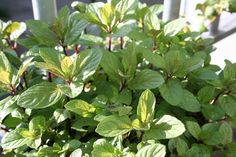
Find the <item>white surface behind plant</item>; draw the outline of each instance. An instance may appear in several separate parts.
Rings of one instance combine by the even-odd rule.
[[[216,51],[212,53],[212,64],[214,64],[218,65],[222,68],[223,68],[225,64],[224,61],[226,59],[230,60],[231,62],[236,63],[236,33],[235,33],[218,42],[214,45],[216,47]]]

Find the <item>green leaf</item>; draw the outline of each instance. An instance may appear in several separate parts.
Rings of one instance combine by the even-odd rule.
[[[138,0],[121,0],[116,4],[115,9],[122,15],[120,16],[125,16],[127,12],[128,12],[134,9],[138,6]]]
[[[37,109],[45,108],[53,105],[59,101],[61,99],[62,95],[61,91],[59,89],[56,84],[47,82],[43,82],[43,83],[38,84],[31,87],[22,93],[18,101],[18,105],[24,108]]]
[[[209,69],[205,68],[200,68],[202,69],[199,69],[193,72],[191,75],[192,76],[198,79],[205,80],[214,80],[218,79],[218,75],[213,71]]]
[[[97,123],[98,125],[97,121],[94,120],[90,118],[81,118],[74,122],[71,128],[77,131],[82,132],[86,132],[88,131],[90,127],[94,127],[92,128],[96,127]]]
[[[149,90],[145,90],[142,94],[139,99],[139,103],[137,109],[137,116],[142,123],[144,123],[144,125],[149,125],[149,123],[153,121],[154,117],[154,113],[155,109],[156,101],[154,94]]]
[[[201,129],[198,123],[193,121],[187,121],[186,124],[187,129],[192,136],[197,139],[199,139],[199,136],[201,132]]]
[[[190,112],[199,112],[200,110],[201,105],[200,104],[196,98],[192,93],[187,90],[183,90],[183,96],[182,101],[176,106],[178,106],[183,109]]]
[[[29,123],[29,130],[32,131],[37,130],[41,130],[42,131],[46,129],[46,121],[45,117],[41,116],[35,116],[37,117],[33,117]]]
[[[34,20],[30,20],[26,21],[26,23],[27,26],[35,37],[36,37],[40,44],[44,44],[43,45],[52,47],[57,45],[58,41],[56,34],[50,30],[48,25],[45,23],[41,21]]]
[[[170,79],[172,80],[167,80],[169,81],[165,84],[164,84],[160,87],[159,88],[161,95],[166,101],[172,105],[176,106],[181,103],[182,100],[184,95],[184,91],[182,87],[180,82],[177,80]]]
[[[198,91],[198,98],[201,103],[209,103],[212,99],[213,101],[213,99],[215,95],[215,89],[216,91],[215,87],[211,86],[206,86],[202,88]]]
[[[220,132],[218,131],[220,126],[218,125],[220,124],[214,123],[208,123],[202,126],[202,130],[199,136],[202,141],[208,145],[212,145],[211,146],[217,145],[222,143],[224,138]]]
[[[225,113],[221,106],[215,105],[215,106],[207,104],[208,105],[205,105],[203,106],[201,111],[205,118],[206,117],[207,119],[214,120],[218,120],[222,119],[225,115]]]
[[[58,86],[63,94],[71,98],[74,98],[78,96],[83,91],[83,87],[84,87],[83,83],[79,82],[72,82],[68,85],[69,84],[59,84]]]
[[[82,151],[79,147],[78,149],[74,150],[70,155],[69,157],[82,157]]]
[[[207,146],[200,144],[193,144],[193,145],[186,153],[186,157],[212,157],[211,154],[211,153]]]
[[[11,65],[9,61],[5,55],[1,50],[0,53],[0,77],[1,75],[0,80],[0,87],[4,90],[9,90],[7,86],[7,85],[11,84],[12,79],[13,75],[13,70]]]
[[[174,36],[180,32],[186,25],[186,19],[182,18],[180,18],[175,20],[174,20],[170,22],[164,26],[164,35],[167,36]]]
[[[115,149],[112,144],[108,142],[104,139],[100,139],[96,141],[95,141],[93,145],[93,149],[92,154],[93,157],[109,157],[116,156]]]
[[[68,25],[68,27],[64,37],[65,38],[64,40],[64,44],[68,45],[77,44],[80,36],[81,34],[88,25],[89,23],[87,21],[83,20],[78,20],[78,19],[77,15],[80,13],[76,13],[76,12],[71,15],[70,14]]]
[[[124,134],[132,130],[132,126],[131,121],[128,116],[124,115],[125,116],[111,115],[113,116],[108,116],[101,121],[100,122],[97,126],[97,127],[95,131],[102,136],[107,137],[113,137]]]
[[[22,64],[18,71],[17,76],[13,81],[12,84],[17,85],[15,84],[20,83],[18,82],[20,78],[29,66],[30,64],[31,63],[32,63],[33,58],[29,58],[25,60]]]
[[[58,157],[59,153],[57,152],[61,151],[53,147],[45,147],[43,148],[42,148],[38,151],[37,156],[38,157]]]
[[[220,96],[219,101],[218,100],[219,104],[225,112],[225,113],[231,117],[233,117],[235,115],[236,111],[236,101],[234,97],[225,95],[224,96]]]
[[[170,140],[169,139],[168,147],[171,153],[176,154],[173,152],[177,151],[179,157],[180,156],[185,156],[185,155],[189,148],[186,142],[184,142],[186,141],[180,138],[175,138]]]
[[[106,74],[112,79],[115,80],[119,80],[117,81],[121,80],[121,76],[119,74],[120,71],[122,71],[122,65],[118,57],[114,54],[107,51],[103,51],[103,55],[101,63],[101,65]]]
[[[69,118],[70,118],[70,114],[69,111],[68,111],[65,109],[56,109],[53,114],[53,116],[57,123],[63,122],[65,120]]]
[[[15,130],[14,130],[10,132],[4,136],[1,142],[1,145],[3,149],[13,149],[18,148],[27,144],[31,142],[31,139],[23,137],[20,133],[21,131],[25,131],[27,129],[20,128]]]
[[[89,117],[93,116],[93,115],[95,111],[95,107],[82,100],[72,100],[66,104],[65,107],[66,109],[79,115],[83,117]]]
[[[9,96],[6,98],[1,100],[0,103],[0,123],[10,114],[16,110],[17,110],[17,106],[16,103],[19,97],[20,96],[13,96],[15,97]]]
[[[122,63],[124,68],[125,74],[132,78],[134,75],[136,71],[137,61],[137,55],[136,53],[137,49],[136,45],[132,44],[130,45],[128,45],[127,49],[123,50],[124,55],[123,53]]]
[[[222,123],[219,129],[219,131],[221,134],[223,138],[222,142],[220,142],[224,145],[231,143],[233,139],[233,132],[232,128],[229,123],[225,122],[223,123]]]
[[[166,153],[166,147],[164,145],[160,144],[151,144],[153,145],[148,145],[143,147],[137,152],[136,157],[165,157]]]
[[[85,80],[96,72],[96,70],[98,67],[102,58],[102,53],[100,49],[90,49],[92,50],[80,52],[80,54],[77,59],[76,63],[75,72],[76,77],[76,81],[83,80]]]
[[[153,53],[153,52],[149,50],[144,50],[146,51],[143,51],[144,58],[149,62],[156,66],[157,68],[166,69],[165,66],[165,61],[163,57],[156,53]]]
[[[226,65],[223,71],[224,79],[224,80],[229,81],[236,78],[236,70],[234,64],[233,65],[230,61],[226,60],[225,59],[225,63]]]
[[[178,50],[171,50],[164,56],[165,62],[165,67],[167,71],[170,75],[173,75],[179,72],[181,72],[185,69],[184,68],[186,57],[185,57],[183,52]]]
[[[144,135],[145,139],[169,139],[177,137],[181,135],[185,132],[185,127],[183,123],[179,120],[174,117],[167,115],[165,115],[159,119],[155,119],[152,125],[151,126],[150,130],[146,131]]]
[[[38,66],[41,68],[49,70],[49,71],[58,76],[64,78],[64,73],[61,68],[61,60],[63,59],[64,55],[62,55],[62,53],[54,49],[50,48],[40,48],[40,55],[45,62],[45,64],[43,63],[37,63],[37,67]]]
[[[160,86],[164,83],[164,79],[163,78],[158,72],[151,70],[145,69],[147,70],[142,70],[142,71],[137,73],[135,77],[128,83],[128,85],[130,89],[152,89],[156,88]]]

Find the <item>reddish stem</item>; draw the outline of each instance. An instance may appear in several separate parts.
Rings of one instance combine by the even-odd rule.
[[[109,33],[108,42],[108,49],[111,53],[112,49],[112,38],[111,33]]]
[[[120,37],[120,48],[123,49],[124,42],[124,38],[122,37]]]
[[[49,71],[48,73],[48,81],[51,82],[52,82],[52,75]]]

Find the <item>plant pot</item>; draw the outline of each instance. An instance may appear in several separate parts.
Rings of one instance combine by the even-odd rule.
[[[219,29],[218,31],[220,20],[220,15],[218,15],[215,20],[211,23],[210,23],[208,27],[208,31],[210,35],[214,35],[214,34],[218,33]]]

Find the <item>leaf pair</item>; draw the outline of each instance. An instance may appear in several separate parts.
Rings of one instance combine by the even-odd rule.
[[[161,96],[170,104],[174,106],[177,106],[187,111],[192,112],[199,112],[201,107],[200,103],[198,101],[194,95],[190,92],[189,91],[182,88],[182,85],[180,81],[176,79],[170,79],[172,80],[168,80],[166,84],[164,84],[159,88]]]
[[[138,107],[137,108],[137,119],[135,119],[132,123],[130,119],[127,115],[123,116],[120,116],[116,115],[108,116],[101,120],[96,129],[96,132],[105,137],[112,137],[127,133],[133,129],[133,128],[137,130],[144,130],[145,134],[144,135],[145,139],[167,139],[176,137],[181,135],[185,130],[185,128],[181,121],[171,116],[167,115],[164,116],[159,119],[154,120],[155,104],[156,106],[155,99],[155,98],[153,94],[150,90],[145,90],[142,94],[140,98]]]
[[[65,81],[69,82],[76,81],[74,82],[82,81],[86,80],[88,77],[94,74],[99,64],[102,57],[102,53],[98,49],[97,51],[94,49],[86,51],[81,52],[79,55],[67,56],[64,55],[60,52],[56,50],[48,48],[44,48],[40,49],[40,55],[44,61],[36,64],[41,68],[49,70],[49,71],[65,80]]]

